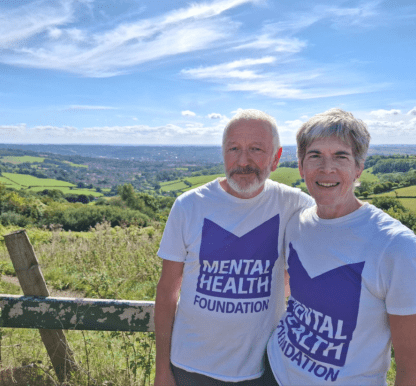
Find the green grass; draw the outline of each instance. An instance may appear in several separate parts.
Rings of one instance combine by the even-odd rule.
[[[359,180],[363,182],[367,182],[371,183],[375,182],[379,182],[379,178],[376,175],[372,174],[372,167],[367,169],[366,169],[363,171]]]
[[[416,185],[411,185],[413,186],[403,187],[405,188],[400,188],[396,190],[399,196],[406,196],[415,197],[416,199]]]
[[[78,164],[73,163],[69,161],[63,161],[63,162],[68,164],[73,167],[77,167],[88,168],[88,165]]]
[[[271,173],[270,178],[274,181],[276,181],[287,185],[290,186],[298,180],[301,179],[298,168],[297,168],[278,167],[275,171]]]
[[[0,177],[0,183],[2,183],[8,187],[16,189],[20,189],[29,190],[35,192],[42,191],[46,189],[56,189],[61,191],[65,194],[78,194],[92,195],[96,197],[100,197],[104,194],[98,192],[94,189],[82,189],[71,183],[54,179],[43,179],[28,175],[11,173],[2,173],[3,177]],[[103,191],[109,191],[109,189],[103,189]]]
[[[183,190],[189,187],[181,181],[178,181],[174,180],[177,181],[168,185],[161,185],[161,191],[166,191],[164,192],[172,191]],[[171,180],[170,182],[172,182]]]
[[[21,187],[38,186],[46,188],[51,187],[71,187],[75,186],[74,184],[64,181],[53,179],[43,179],[35,177],[30,175],[11,173],[2,173],[3,176],[16,184],[20,185]]]
[[[49,288],[73,290],[81,291],[85,297],[100,298],[142,300],[154,300],[156,287],[160,274],[162,261],[156,254],[161,236],[161,229],[158,224],[145,228],[132,227],[126,228],[112,228],[107,224],[101,224],[88,233],[35,230],[44,235],[44,242],[33,243],[44,277]],[[110,384],[124,386],[138,386],[151,384],[150,377],[154,378],[154,333],[67,331],[65,333],[81,371],[74,375],[66,385],[70,386]],[[50,362],[37,330],[23,329],[0,329],[2,362],[2,368],[18,367],[24,363],[36,363],[42,369],[52,374]],[[0,251],[0,272],[13,273],[8,254],[4,248]],[[21,294],[21,290],[13,285],[0,282],[0,293]],[[1,234],[10,233],[14,228],[1,228]],[[28,233],[31,242],[36,238],[34,233]],[[44,383],[30,383],[38,386]]]
[[[398,196],[398,200],[402,203],[405,208],[412,212],[416,214],[416,186],[415,185],[411,186],[397,189],[396,190]],[[369,197],[370,199],[374,197],[396,197],[396,195],[395,191],[389,191],[391,192],[386,192],[375,195],[373,195]]]
[[[0,161],[15,164],[27,163],[44,162],[45,158],[43,157],[23,156],[17,157],[19,156],[5,156],[7,157],[2,157],[1,156]]]
[[[4,184],[6,187],[15,188],[13,189],[18,189],[22,187],[21,185],[16,183],[9,179],[2,176],[0,176],[0,183]]]

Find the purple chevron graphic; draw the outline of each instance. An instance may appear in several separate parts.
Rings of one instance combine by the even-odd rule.
[[[296,251],[290,242],[289,265],[291,296],[288,306],[286,321],[288,329],[288,337],[293,345],[310,357],[316,360],[338,366],[344,366],[352,335],[356,327],[360,300],[362,280],[361,276],[365,262],[344,265],[335,269],[326,272],[312,279],[303,266]]]
[[[204,219],[199,259],[200,259],[200,271],[196,291],[203,294],[221,298],[242,299],[269,297],[272,278],[272,269],[278,257],[278,243],[280,216],[276,215],[241,237],[238,237],[210,220]]]

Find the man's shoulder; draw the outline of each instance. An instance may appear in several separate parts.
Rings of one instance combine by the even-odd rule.
[[[214,180],[209,182],[205,184],[189,190],[177,197],[176,201],[180,203],[188,203],[195,200],[201,199],[218,191],[219,182],[217,178]]]

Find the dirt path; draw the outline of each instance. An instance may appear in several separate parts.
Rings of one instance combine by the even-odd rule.
[[[48,285],[48,289],[50,293],[50,296],[55,297],[63,297],[78,298],[82,298],[86,296],[83,292],[72,290],[59,290],[55,289]],[[20,287],[19,281],[17,277],[6,275],[1,275],[1,280],[15,285],[19,287]]]

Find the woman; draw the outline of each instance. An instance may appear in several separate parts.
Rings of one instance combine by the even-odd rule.
[[[416,238],[413,232],[374,206],[360,201],[354,195],[355,183],[362,173],[370,136],[364,123],[343,110],[333,109],[312,118],[299,129],[297,136],[299,170],[317,206],[302,210],[293,216],[287,225],[285,238],[286,252],[286,267],[290,276],[291,293],[287,310],[268,344],[268,355],[273,372],[279,385],[386,385],[386,375],[390,365],[391,340],[394,346],[397,365],[396,385],[416,385]]]

